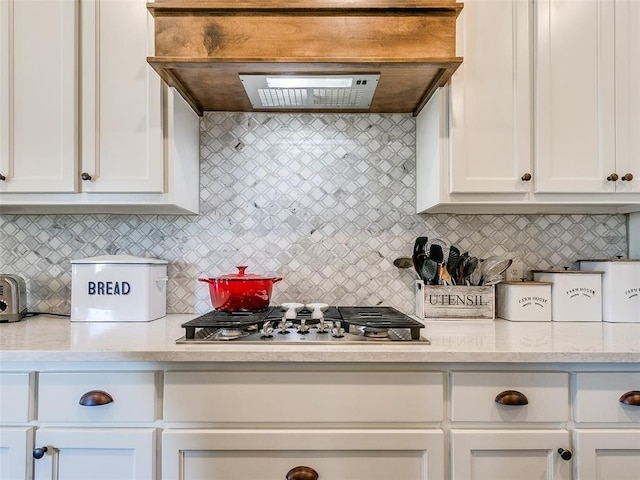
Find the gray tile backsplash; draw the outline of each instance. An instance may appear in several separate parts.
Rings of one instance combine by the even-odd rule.
[[[409,313],[414,309],[413,271],[396,269],[392,262],[398,256],[410,256],[414,239],[421,235],[446,240],[479,257],[494,255],[523,258],[526,269],[572,266],[579,257],[608,257],[627,253],[625,215],[415,215],[414,210],[414,168],[415,120],[409,115],[207,113],[201,121],[201,214],[197,216],[89,215],[0,215],[0,273],[18,273],[28,281],[28,309],[68,314],[70,307],[71,259],[108,254],[127,254],[162,258],[169,261],[168,306],[169,313],[209,312],[208,287],[196,278],[234,272],[236,265],[246,265],[255,273],[276,273],[285,279],[274,286],[273,303],[322,301],[333,304],[391,305]]]

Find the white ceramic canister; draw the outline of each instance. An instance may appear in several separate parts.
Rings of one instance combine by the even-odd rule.
[[[551,321],[551,283],[545,282],[519,281],[521,282],[501,282],[496,285],[496,294],[497,316],[504,319],[514,321]]]
[[[592,270],[603,271],[602,280],[602,310],[604,322],[640,322],[640,259],[628,259],[616,258],[614,259],[579,260],[578,261],[581,270]]]
[[[572,270],[547,270],[533,271],[534,280],[536,281],[552,283],[551,291],[552,321],[602,321],[602,271]]]
[[[80,322],[98,321],[105,322],[142,322],[154,320],[166,316],[167,261],[153,258],[146,258],[124,255],[107,255],[82,259],[72,260],[71,321]]]

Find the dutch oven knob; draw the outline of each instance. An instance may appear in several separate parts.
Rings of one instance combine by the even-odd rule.
[[[45,445],[44,447],[36,448],[33,450],[32,454],[33,458],[38,459],[44,458],[43,457],[48,450],[48,449]]]
[[[313,468],[305,466],[298,466],[291,469],[286,475],[286,480],[318,480],[319,475]]]
[[[570,460],[572,457],[572,452],[569,450],[561,448],[557,448],[559,449],[557,450],[560,455],[561,458],[566,461]]]

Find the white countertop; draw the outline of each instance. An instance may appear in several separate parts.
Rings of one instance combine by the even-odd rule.
[[[222,343],[179,345],[174,342],[185,334],[181,324],[199,315],[197,314],[172,315],[147,323],[77,323],[63,318],[43,316],[26,318],[19,322],[0,324],[0,362],[27,361],[117,361],[144,362],[368,362],[389,363],[393,362],[430,363],[484,362],[535,363],[629,363],[640,362],[640,323],[568,322],[512,322],[503,320],[487,321],[428,321],[422,333],[432,343],[400,343],[387,344],[372,342],[354,345],[283,345]]]

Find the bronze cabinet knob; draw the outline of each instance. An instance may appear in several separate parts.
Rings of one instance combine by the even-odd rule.
[[[530,181],[532,179],[532,175],[529,173],[525,173],[521,178],[522,181]]]
[[[619,177],[616,173],[612,173],[611,175],[607,177],[608,182],[609,181],[613,181],[614,182],[618,180],[619,178]]]
[[[0,173],[0,181],[4,181],[6,180],[6,176],[4,176],[4,175]]]
[[[86,392],[80,399],[78,404],[85,406],[99,406],[108,404],[114,401],[113,397],[108,393],[103,391],[97,390]]]
[[[528,404],[528,400],[526,396],[522,393],[514,390],[507,390],[498,394],[495,399],[495,402],[499,404],[504,405],[520,406]]]
[[[38,459],[44,458],[43,457],[48,450],[48,449],[45,445],[44,447],[36,448],[33,450],[32,454],[33,458]]]
[[[633,175],[631,173],[627,173],[621,177],[621,180],[624,181],[629,181],[633,180]]]
[[[640,406],[640,391],[632,390],[634,391],[629,391],[625,393],[620,397],[619,401],[624,404],[632,406]]]
[[[84,181],[88,181],[92,180],[92,176],[88,173],[87,172],[83,172],[81,175],[81,179]]]
[[[298,466],[291,469],[286,475],[286,480],[317,480],[319,477],[319,475],[313,468],[305,466]]]
[[[569,450],[561,448],[558,448],[557,452],[558,452],[561,458],[566,461],[570,460],[572,457],[572,452]]]

